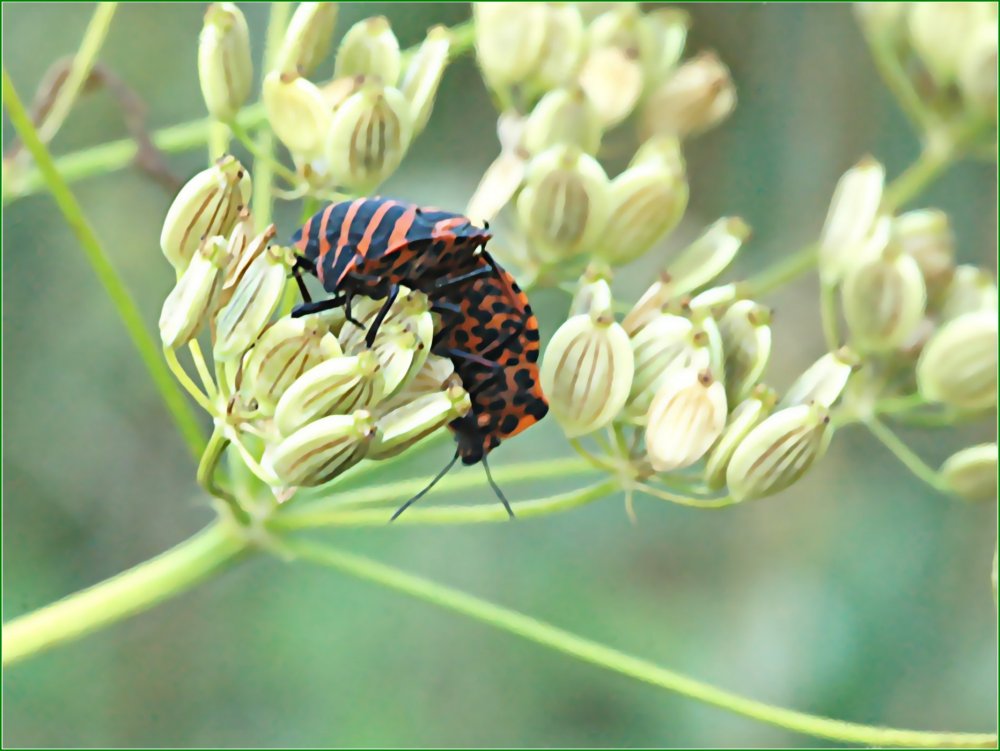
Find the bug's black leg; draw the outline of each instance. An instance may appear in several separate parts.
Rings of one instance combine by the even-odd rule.
[[[489,275],[493,273],[492,267],[480,267],[468,273],[453,277],[446,277],[439,280],[434,284],[434,292],[440,292],[450,287],[478,278]]]
[[[311,296],[306,286],[302,277],[304,272],[313,272],[313,266],[304,258],[300,256],[295,256],[295,261],[291,271],[290,276],[294,277],[303,300],[306,304],[312,302]]]
[[[504,369],[502,364],[485,358],[479,355],[458,349],[447,349],[445,351],[448,357],[464,359],[492,370],[497,371]]]
[[[319,312],[330,310],[344,305],[347,299],[344,295],[339,295],[332,298],[316,301],[307,301],[295,307],[291,312],[291,317],[295,318]]]
[[[457,304],[444,301],[437,301],[430,308],[431,312],[442,313],[448,313],[454,315],[461,315],[461,307]]]
[[[374,320],[366,335],[365,341],[368,348],[372,347],[379,328],[383,322],[399,293],[399,285],[393,283],[389,289],[389,293]]]
[[[345,293],[345,314],[346,320],[356,326],[363,328],[364,324],[354,318],[352,314],[352,303],[353,295],[350,293]]]

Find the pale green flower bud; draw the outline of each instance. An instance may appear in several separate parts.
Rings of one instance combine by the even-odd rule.
[[[837,184],[819,241],[819,259],[820,271],[826,283],[833,284],[839,281],[845,270],[858,262],[873,231],[881,202],[885,176],[884,167],[870,156],[863,159],[843,175]]]
[[[517,199],[517,211],[521,225],[541,257],[553,261],[566,259],[591,247],[601,235],[607,222],[609,207],[609,182],[603,169],[593,157],[568,147],[555,147],[535,157],[529,165],[525,185]]]
[[[384,415],[425,395],[442,391],[453,385],[461,385],[461,380],[455,373],[453,363],[447,358],[429,354],[420,369],[404,387],[391,399],[380,402],[377,410]]]
[[[660,134],[650,137],[641,144],[635,153],[628,167],[648,166],[655,167],[682,174],[687,172],[680,141],[676,136]]]
[[[620,5],[616,4],[607,11],[594,18],[587,28],[588,43],[592,48],[615,47],[637,54],[640,46],[641,25],[643,17],[640,8],[635,4],[628,3]]]
[[[708,369],[715,380],[723,381],[725,374],[725,355],[723,342],[717,321],[712,316],[705,312],[693,311],[692,318],[696,325],[696,336],[700,334],[709,353],[709,364]]]
[[[586,57],[577,79],[579,84],[592,103],[603,125],[607,128],[613,127],[629,116],[637,104],[643,88],[643,74],[642,67],[637,58],[638,50],[627,50],[617,47],[600,47],[591,50]]]
[[[708,315],[722,315],[729,306],[739,298],[739,286],[733,282],[703,290],[689,300],[687,307],[693,314]]]
[[[916,373],[919,392],[927,401],[942,402],[960,409],[988,409],[997,404],[997,356],[998,318],[995,310],[967,313],[945,323],[932,337],[923,350],[917,364]]]
[[[204,324],[210,319],[218,300],[224,279],[224,270],[228,261],[226,254],[227,241],[223,237],[215,236],[206,239],[199,250],[194,256],[163,304],[159,321],[160,334],[164,347],[174,349],[183,345],[195,337]]]
[[[541,58],[547,29],[547,8],[542,3],[478,2],[473,4],[473,15],[475,26],[477,60],[486,80],[494,87],[506,87],[521,82],[534,72]]]
[[[451,43],[451,35],[447,28],[442,26],[435,26],[429,30],[426,37],[407,66],[400,87],[401,92],[409,104],[414,134],[421,132],[429,119],[442,77],[448,62]]]
[[[802,404],[797,406],[779,410],[754,427],[733,453],[726,471],[726,478],[731,497],[738,502],[772,495],[792,485],[825,453],[833,434],[827,409],[819,404]]]
[[[372,351],[362,351],[358,355],[334,357],[311,368],[292,383],[279,399],[274,411],[274,423],[281,435],[287,436],[314,420],[334,414],[350,414],[360,409],[370,409],[382,398],[384,386],[377,356]]]
[[[943,297],[940,308],[940,316],[943,321],[950,320],[966,313],[982,311],[998,311],[998,295],[996,282],[990,273],[983,269],[969,265],[957,266]]]
[[[347,99],[335,112],[325,144],[325,152],[330,173],[338,184],[363,194],[370,192],[393,173],[401,162],[411,141],[413,132],[410,105],[397,89],[369,85]]]
[[[557,330],[545,351],[540,372],[543,391],[548,397],[553,412],[568,437],[573,438],[596,430],[609,424],[624,406],[628,397],[634,372],[634,363],[628,336],[609,311],[594,310],[589,314],[576,315],[570,318]]]
[[[491,221],[510,200],[521,185],[525,174],[528,155],[522,144],[525,119],[516,113],[503,113],[498,117],[497,130],[502,152],[487,169],[468,204],[465,214],[474,222],[479,223]]]
[[[639,29],[639,43],[640,59],[643,65],[646,90],[650,90],[666,79],[675,69],[682,56],[690,23],[690,16],[684,11],[673,8],[662,8],[644,14],[641,19]]]
[[[890,247],[901,251],[914,258],[920,268],[928,290],[928,294],[932,297],[948,283],[954,270],[955,242],[947,215],[942,211],[935,209],[924,209],[905,213],[893,219],[891,227]]]
[[[652,284],[640,298],[621,322],[624,329],[631,338],[645,326],[660,315],[668,312],[671,306],[677,299],[673,289],[672,280],[669,274],[661,273],[660,278]],[[675,312],[681,312],[679,304]]]
[[[608,276],[602,273],[602,269],[595,265],[589,266],[581,278],[577,290],[573,297],[570,307],[569,316],[581,314],[596,315],[611,314],[613,310],[613,299]]]
[[[986,23],[979,25],[962,54],[959,63],[958,82],[965,101],[974,109],[990,116],[996,123],[998,95],[997,67],[998,63],[998,26],[995,18],[992,23]]]
[[[579,2],[574,4],[579,10],[585,22],[591,23],[603,15],[613,11],[622,11],[627,8],[631,8],[633,12],[637,13],[641,10],[638,3],[632,2]]]
[[[725,381],[728,399],[732,403],[739,403],[753,390],[766,368],[771,351],[771,310],[751,300],[740,300],[733,303],[719,319],[719,327],[722,339],[725,361]]]
[[[528,83],[538,89],[545,91],[568,83],[578,71],[582,63],[586,47],[586,34],[584,22],[579,10],[573,3],[546,4],[546,25],[544,39],[539,59]]]
[[[284,293],[286,279],[294,263],[294,258],[290,249],[272,245],[252,262],[226,305],[221,310],[216,319],[216,330],[213,354],[215,361],[222,362],[236,360],[251,347],[277,309]]]
[[[376,434],[368,453],[368,458],[377,460],[390,458],[403,452],[454,420],[466,415],[472,409],[469,394],[459,385],[454,385],[444,391],[422,395],[410,402],[383,415],[376,423]]]
[[[844,390],[851,375],[859,365],[858,357],[847,347],[843,347],[834,352],[825,354],[796,379],[779,403],[779,408],[783,409],[814,402],[825,408],[831,407]]]
[[[400,287],[397,297],[380,325],[375,341],[377,345],[383,335],[390,337],[404,328],[410,327],[429,351],[433,337],[434,323],[427,296],[421,292]],[[361,326],[346,322],[339,335],[339,341],[344,351],[352,354],[368,348],[365,341],[367,333],[386,301],[362,297],[355,297],[352,303],[352,316]]]
[[[385,17],[379,16],[366,19],[357,23],[348,30],[340,44],[336,57],[335,70],[335,79],[358,76],[377,78],[380,83],[387,87],[395,86],[399,78],[401,70],[401,54],[398,41]]]
[[[753,389],[753,394],[743,401],[731,412],[723,432],[709,454],[705,464],[704,479],[708,488],[714,491],[722,488],[726,482],[726,472],[733,454],[757,424],[768,416],[773,408],[777,398],[774,391],[763,385],[758,385]]]
[[[331,480],[355,464],[364,457],[375,434],[374,422],[369,412],[361,410],[350,415],[333,415],[310,423],[279,442],[266,448],[261,462],[263,469],[275,478],[275,483],[288,487],[321,485]]]
[[[303,76],[309,76],[327,55],[331,45],[338,12],[338,4],[331,2],[301,2],[297,7],[289,23],[273,70],[282,73],[297,73]]]
[[[651,404],[665,381],[679,370],[689,370],[695,373],[708,369],[712,363],[706,335],[686,318],[673,315],[658,315],[640,329],[630,340],[635,365],[634,374],[625,413],[636,424],[644,424]]]
[[[320,155],[332,122],[332,108],[322,92],[316,85],[294,73],[271,72],[264,78],[262,96],[269,122],[275,134],[289,150],[300,160],[307,160]]]
[[[702,457],[720,436],[726,423],[727,405],[724,386],[706,370],[700,371],[686,368],[672,373],[664,380],[650,406],[645,434],[646,452],[652,467],[659,472],[669,472],[692,465]]]
[[[239,213],[235,224],[228,238],[227,255],[229,259],[223,291],[230,293],[245,272],[247,268],[264,249],[273,237],[276,230],[273,224],[264,231],[269,234],[264,242],[253,245],[255,238],[254,225],[251,213],[245,206]]]
[[[894,46],[900,42],[905,31],[905,18],[908,4],[904,2],[855,2],[853,6],[857,20],[863,27],[868,35]]]
[[[192,256],[201,244],[203,238],[217,235],[228,236],[240,215],[241,210],[249,203],[251,192],[251,177],[238,160],[231,156],[224,156],[212,166],[196,175],[183,186],[168,210],[161,233],[160,244],[165,256],[179,273],[184,271]]]
[[[969,49],[970,41],[974,39],[978,29],[996,19],[996,6],[992,3],[962,2],[951,3],[943,2],[919,2],[912,5],[907,16],[911,45],[920,57],[928,71],[939,87],[946,87],[956,81],[962,56]]]
[[[702,132],[716,126],[731,114],[736,105],[736,91],[728,69],[715,54],[710,52],[701,54],[677,68],[668,78],[651,93],[643,109],[641,131],[645,137],[656,134],[675,135],[682,138]]]
[[[940,469],[940,474],[946,487],[953,493],[968,500],[995,500],[997,496],[998,462],[998,448],[996,443],[985,443],[961,450],[947,459]]]
[[[891,350],[903,344],[914,331],[923,318],[927,300],[926,286],[919,265],[912,256],[896,251],[886,253],[879,259],[850,267],[843,276],[842,303],[845,318],[854,344],[861,350],[878,352]]]
[[[610,203],[609,219],[598,247],[598,254],[610,263],[625,264],[639,258],[677,226],[687,206],[689,191],[684,173],[661,167],[640,165],[628,168],[611,182],[609,195]]]
[[[600,146],[602,128],[597,113],[582,89],[577,88],[569,89],[562,88],[550,91],[540,99],[525,122],[524,145],[530,154],[538,154],[551,147],[559,145],[574,146],[589,154],[595,154]]]
[[[198,65],[201,90],[209,112],[216,119],[230,121],[249,97],[253,76],[248,27],[243,14],[235,3],[212,3],[207,9],[202,30],[199,37]]]
[[[342,348],[319,315],[298,318],[285,317],[278,320],[265,331],[243,361],[243,384],[249,396],[256,400],[259,410],[266,415],[272,415],[276,405],[282,395],[301,375],[325,360],[342,356]]]
[[[710,282],[725,270],[734,259],[742,245],[750,237],[750,229],[743,220],[737,217],[725,217],[718,220],[711,225],[668,266],[675,295],[680,295],[694,290]]]

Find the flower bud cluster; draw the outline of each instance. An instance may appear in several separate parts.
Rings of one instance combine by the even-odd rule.
[[[372,17],[359,22],[346,31],[337,51],[333,79],[318,84],[309,79],[328,50],[337,15],[335,3],[302,3],[297,9],[288,28],[274,69],[268,72],[263,83],[263,99],[271,128],[291,153],[299,171],[315,190],[339,188],[359,194],[371,193],[397,169],[415,137],[427,124],[449,55],[452,38],[445,27],[434,27],[406,64],[389,22],[383,17]]]
[[[346,321],[342,315],[319,313],[295,318],[278,313],[295,259],[291,249],[273,243],[276,233],[274,225],[254,234],[251,214],[241,193],[241,181],[250,179],[238,162],[228,156],[184,186],[170,211],[163,231],[165,256],[177,267],[178,281],[165,300],[159,324],[164,349],[176,350],[207,330],[211,338],[211,351],[221,382],[210,406],[226,437],[245,447],[247,435],[262,438],[262,450],[254,459],[262,479],[276,489],[318,485],[329,481],[364,458],[383,459],[397,455],[470,411],[471,403],[449,360],[430,354],[437,323],[425,294],[403,289],[386,313],[370,348],[364,336],[386,301],[355,297],[351,317],[363,326]],[[212,207],[216,218],[205,222],[205,207]],[[199,238],[192,250],[186,249],[189,235]]]

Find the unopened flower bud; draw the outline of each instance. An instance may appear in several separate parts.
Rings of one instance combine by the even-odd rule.
[[[501,146],[501,153],[487,169],[468,204],[465,215],[475,222],[491,221],[510,200],[522,184],[526,169],[528,155],[522,145],[524,118],[515,113],[502,113],[498,119],[497,128],[498,136]]]
[[[445,26],[435,26],[429,30],[426,37],[407,66],[400,85],[400,91],[409,104],[414,133],[422,132],[429,118],[442,76],[447,65],[451,43],[451,34]]]
[[[506,87],[521,82],[535,70],[541,57],[547,28],[547,9],[543,4],[504,2],[478,2],[473,4],[473,15],[475,27],[477,60],[486,80],[494,87]]]
[[[224,362],[238,359],[254,342],[263,330],[280,303],[284,292],[286,279],[293,263],[293,257],[290,249],[272,246],[264,252],[250,265],[227,304],[220,311],[216,319],[216,334],[213,355],[216,361]]]
[[[330,49],[338,13],[338,4],[333,2],[301,2],[297,7],[289,23],[273,69],[280,73],[289,72],[307,76],[311,74],[325,57]]]
[[[377,356],[372,351],[362,351],[358,355],[334,357],[311,368],[292,383],[279,399],[274,411],[275,426],[282,435],[287,436],[312,421],[333,414],[350,414],[360,409],[371,409],[382,397],[384,388]]]
[[[184,185],[169,208],[162,229],[160,241],[164,254],[179,273],[183,271],[204,238],[217,235],[228,236],[235,224],[243,207],[249,202],[251,193],[250,175],[235,157],[225,156],[212,166],[196,175]]]
[[[859,349],[869,351],[886,351],[896,348],[906,341],[923,318],[927,300],[926,286],[918,264],[912,256],[897,251],[884,253],[881,258],[850,267],[843,276],[842,301],[845,318],[851,333],[852,341]]]
[[[960,409],[988,409],[997,404],[997,354],[998,320],[995,310],[964,314],[945,323],[932,337],[922,351],[916,370],[918,390],[927,401],[942,402]]]
[[[954,270],[955,242],[947,215],[942,211],[935,209],[924,209],[905,213],[892,220],[890,240],[890,247],[911,256],[917,263],[925,281],[929,296],[933,297],[938,292],[948,283]]]
[[[569,258],[591,246],[601,236],[607,221],[609,208],[607,176],[598,162],[588,155],[567,147],[554,147],[534,158],[529,165],[525,185],[517,199],[517,211],[521,226],[535,246],[541,256],[552,261]]]
[[[427,328],[419,322],[397,325],[391,325],[380,330],[372,349],[376,356],[380,365],[384,386],[384,395],[389,398],[402,390],[419,372],[429,353],[433,331],[432,324]],[[367,350],[362,336],[359,342],[344,349],[350,354],[356,354]]]
[[[736,104],[736,90],[731,79],[729,70],[714,53],[703,53],[679,67],[658,87],[650,95],[642,113],[642,132],[647,137],[654,134],[671,134],[681,138],[707,130],[717,125],[732,112]]]
[[[977,445],[959,451],[946,460],[939,471],[945,486],[953,493],[968,500],[995,500],[997,496],[998,458],[998,448],[996,442]]]
[[[996,282],[991,274],[982,268],[969,265],[962,265],[957,267],[945,292],[940,307],[940,316],[942,321],[947,321],[966,313],[982,311],[992,311],[996,313],[998,306],[998,295]]]
[[[675,259],[668,265],[674,294],[679,295],[692,291],[710,282],[725,270],[736,256],[742,245],[750,236],[750,229],[743,220],[737,217],[725,217],[718,220],[711,225]]]
[[[543,44],[538,61],[528,83],[538,89],[544,91],[567,84],[577,72],[581,65],[586,46],[585,26],[579,10],[572,2],[561,4],[546,4],[546,24]]]
[[[610,263],[625,264],[637,259],[678,225],[687,205],[689,190],[685,174],[660,166],[632,166],[611,181],[609,195],[610,204],[609,217],[603,237],[598,246],[598,254]]]
[[[295,157],[306,160],[319,156],[332,122],[332,108],[321,91],[316,85],[294,73],[270,72],[263,81],[262,96],[269,122],[275,134]]]
[[[224,278],[224,270],[228,260],[226,254],[227,241],[223,237],[215,236],[206,239],[164,302],[159,321],[159,327],[164,347],[174,349],[190,341],[210,318],[220,295]]]
[[[234,3],[223,2],[210,4],[205,15],[203,28],[199,37],[198,65],[201,90],[209,112],[216,120],[229,121],[234,117],[249,96],[253,75],[248,27],[243,14]]]
[[[708,288],[691,297],[687,307],[693,314],[708,315],[722,315],[729,306],[738,299],[740,290],[739,286],[735,282]]]
[[[690,23],[690,16],[684,11],[673,8],[663,8],[648,12],[641,17],[639,31],[639,43],[640,57],[644,71],[645,86],[648,92],[665,80],[675,69],[682,56]]]
[[[370,192],[394,172],[402,160],[410,143],[413,131],[410,106],[399,90],[371,85],[350,96],[334,113],[325,147],[329,170],[337,183],[361,193]]]
[[[751,300],[740,300],[733,303],[719,320],[719,327],[722,338],[725,362],[725,384],[730,403],[737,403],[746,398],[756,385],[768,363],[771,350],[771,313],[769,309]]]
[[[368,459],[385,459],[398,455],[454,420],[466,415],[472,409],[469,394],[460,385],[455,385],[446,390],[420,396],[408,403],[383,415],[376,423],[376,434],[368,453]]]
[[[639,52],[642,17],[641,9],[635,3],[623,3],[615,5],[592,20],[587,29],[588,41],[591,48],[616,47],[627,51],[635,56]]]
[[[357,76],[376,78],[383,85],[389,87],[395,86],[399,78],[401,70],[401,54],[398,41],[386,17],[379,16],[365,19],[353,25],[345,34],[338,49],[335,66],[335,79]]]
[[[802,404],[775,412],[753,428],[733,453],[726,471],[726,480],[733,500],[742,501],[772,495],[792,485],[824,454],[834,431],[829,425],[829,412],[820,404]]]
[[[278,484],[291,487],[320,485],[334,478],[363,458],[375,434],[374,422],[370,413],[364,410],[360,410],[350,415],[333,415],[312,422],[277,443],[266,448],[261,463],[265,471],[273,475]]]
[[[719,490],[725,485],[728,466],[733,454],[757,424],[769,415],[776,401],[776,393],[764,385],[758,385],[750,396],[740,403],[730,414],[723,432],[708,455],[705,466],[704,477],[707,487],[712,490]]]
[[[602,273],[602,269],[598,266],[589,266],[580,280],[578,288],[572,299],[569,312],[569,316],[585,314],[595,317],[612,315],[613,307],[613,297],[609,281],[610,276]]]
[[[593,105],[603,125],[609,128],[619,123],[631,114],[641,95],[643,86],[643,69],[637,58],[638,50],[626,50],[618,47],[608,46],[593,49],[588,53],[578,76],[578,82]]]
[[[695,326],[689,320],[680,316],[662,314],[653,318],[630,338],[635,367],[631,390],[625,411],[627,415],[639,424],[644,422],[651,403],[665,380],[678,370],[690,370],[696,373],[709,367],[711,359],[705,336],[696,336]]]
[[[781,400],[778,406],[782,409],[814,402],[825,408],[831,407],[844,390],[852,373],[859,365],[859,358],[848,347],[842,347],[836,351],[825,354],[798,377]]]
[[[958,72],[958,82],[964,98],[971,108],[991,117],[996,122],[998,94],[997,68],[998,62],[998,26],[995,17],[992,23],[982,23],[976,29],[966,48],[961,55]]]
[[[674,294],[671,275],[662,272],[660,277],[647,289],[627,314],[621,324],[630,337],[634,336],[639,330],[661,314],[667,312],[669,307],[678,297]],[[676,312],[680,312],[679,308]]]
[[[667,134],[653,135],[644,141],[636,151],[628,167],[649,166],[667,169],[672,172],[686,174],[686,167],[682,151],[681,142],[676,136]]]
[[[634,363],[628,336],[609,311],[599,312],[591,315],[582,314],[571,317],[556,331],[545,352],[540,373],[543,390],[548,397],[553,412],[568,436],[572,438],[594,431],[610,423],[624,406],[628,397],[634,372]]]
[[[967,51],[979,28],[985,24],[996,20],[996,9],[993,3],[961,2],[952,3],[940,2],[920,2],[910,7],[907,18],[911,44],[938,86],[943,88],[955,82],[963,54]]]
[[[866,157],[841,177],[836,187],[819,241],[819,263],[821,273],[826,283],[833,284],[839,281],[846,269],[857,263],[873,231],[881,202],[885,175],[884,167],[871,157]]]
[[[390,399],[380,402],[378,411],[384,414],[403,406],[422,396],[446,390],[450,385],[461,385],[461,380],[455,373],[454,364],[448,358],[430,354],[421,367],[408,383]]]
[[[226,279],[223,287],[224,291],[231,292],[240,279],[247,268],[264,249],[273,237],[276,231],[273,223],[266,230],[270,235],[265,242],[251,248],[252,242],[255,238],[253,219],[248,207],[244,207],[240,212],[233,228],[229,234],[227,252],[229,263],[226,272]]]
[[[901,41],[905,28],[905,17],[907,10],[907,4],[900,2],[854,2],[853,7],[857,20],[864,29],[867,35],[883,42],[890,46],[895,46]]]
[[[538,154],[553,146],[561,145],[574,146],[589,154],[595,154],[599,148],[602,132],[601,124],[594,107],[580,88],[551,90],[540,99],[525,122],[524,147],[532,154]]]
[[[304,373],[321,362],[343,355],[336,338],[318,315],[298,318],[286,317],[278,320],[265,331],[243,361],[243,381],[249,395],[257,401],[258,407],[264,415],[272,414],[279,399],[289,386]]]
[[[424,293],[404,287],[400,287],[396,299],[390,307],[379,327],[375,340],[376,345],[383,335],[388,336],[405,327],[411,328],[429,350],[433,338],[434,324],[428,299]],[[352,354],[367,348],[365,340],[368,332],[386,302],[383,298],[378,300],[359,296],[354,298],[352,305],[352,318],[361,325],[347,322],[341,330],[338,338],[344,351]]]
[[[689,466],[699,460],[718,439],[726,423],[727,405],[724,386],[706,370],[701,371],[685,368],[670,374],[660,386],[650,406],[645,434],[646,452],[652,466],[657,472],[667,472]]]

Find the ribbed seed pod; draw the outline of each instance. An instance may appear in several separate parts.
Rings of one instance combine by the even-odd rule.
[[[314,486],[326,483],[345,471],[363,458],[375,434],[374,422],[369,412],[362,410],[350,415],[334,415],[314,421],[277,443],[266,448],[261,463],[264,470],[274,476],[275,484],[291,487]]]
[[[637,423],[644,423],[649,407],[663,382],[675,371],[683,369],[699,372],[709,367],[711,358],[704,335],[698,336],[694,326],[688,319],[674,315],[661,314],[650,321],[630,338],[635,367],[634,375],[625,413]]]
[[[842,285],[842,304],[852,341],[860,350],[880,352],[894,349],[906,341],[923,318],[927,300],[926,286],[919,265],[913,257],[896,250],[889,250],[876,260],[859,263],[846,271]]]
[[[997,500],[998,448],[995,442],[968,447],[954,454],[945,461],[940,470],[940,474],[945,485],[952,493],[968,500],[978,501]]]
[[[486,80],[494,87],[506,87],[523,81],[535,71],[541,58],[547,29],[547,8],[542,4],[503,2],[478,2],[473,4],[473,15],[475,27],[477,60]]]
[[[645,88],[648,93],[662,82],[675,70],[684,50],[688,30],[690,26],[690,16],[684,11],[673,8],[662,8],[645,13],[640,20],[639,33],[639,51],[644,73]]]
[[[159,321],[160,334],[164,347],[174,349],[185,344],[196,336],[198,332],[210,319],[218,301],[224,279],[224,270],[228,261],[226,253],[227,243],[224,237],[217,236],[206,239],[196,253],[164,302]]]
[[[241,210],[248,204],[251,193],[251,176],[234,157],[226,155],[212,166],[196,175],[184,185],[172,203],[165,217],[160,239],[161,249],[166,257],[179,273],[183,272],[195,252],[199,247],[203,238],[217,235],[228,236],[240,215]]]
[[[512,198],[522,184],[526,170],[528,154],[522,143],[524,120],[519,114],[503,113],[498,118],[497,128],[498,138],[501,145],[501,153],[488,167],[468,204],[465,213],[473,222],[481,223],[491,221]]]
[[[279,399],[288,387],[304,373],[321,362],[343,354],[335,336],[329,331],[321,318],[317,316],[308,316],[300,318],[286,317],[278,320],[265,331],[243,361],[243,385],[248,395],[257,402],[259,410],[265,415],[272,415]]]
[[[243,14],[234,3],[211,3],[206,12],[198,46],[198,67],[201,90],[209,113],[218,120],[229,121],[234,117],[249,95],[253,77],[253,70],[250,50],[249,31]]]
[[[796,379],[779,403],[779,408],[784,409],[799,405],[806,405],[813,402],[827,409],[838,399],[846,386],[851,374],[858,366],[860,362],[856,354],[846,347],[842,347],[835,352],[825,354],[820,358]]]
[[[546,4],[546,25],[544,39],[539,59],[534,70],[527,83],[538,90],[545,91],[564,85],[570,82],[581,66],[586,46],[585,26],[579,10],[573,3]]]
[[[461,380],[455,373],[453,363],[447,358],[429,354],[421,367],[408,383],[390,399],[381,401],[377,407],[377,413],[386,414],[391,411],[407,404],[422,396],[447,390],[451,385],[461,385]]]
[[[713,378],[710,372],[685,368],[672,373],[663,381],[649,409],[645,434],[646,452],[652,467],[659,472],[668,472],[689,466],[699,460],[719,437],[726,423],[727,406],[724,385]]]
[[[683,307],[679,297],[674,294],[671,276],[663,271],[658,278],[642,295],[622,321],[622,326],[631,337],[650,321],[659,315],[665,313],[681,314]]]
[[[428,299],[424,293],[401,286],[396,299],[392,304],[380,326],[375,341],[376,345],[383,336],[389,337],[402,328],[410,327],[429,351],[432,342],[434,323]],[[386,301],[357,296],[352,303],[352,316],[361,326],[346,322],[338,337],[344,351],[352,354],[367,348],[365,341],[366,336]]]
[[[299,161],[307,161],[321,155],[326,137],[330,130],[333,108],[319,88],[313,83],[293,72],[270,72],[263,81],[262,97],[271,127],[275,134]]]
[[[998,295],[996,282],[991,274],[985,270],[971,265],[961,265],[956,268],[951,280],[940,301],[939,316],[943,322],[967,313],[983,311],[998,311]]]
[[[818,404],[804,404],[776,411],[757,425],[735,449],[726,470],[726,479],[730,494],[734,500],[741,501],[768,496],[785,489],[801,478],[808,469],[825,453],[833,434],[827,409]]]
[[[609,46],[591,49],[586,56],[577,80],[594,107],[604,127],[609,128],[618,124],[630,115],[639,100],[643,86],[643,69],[637,58],[638,51]]]
[[[929,401],[942,402],[960,409],[987,409],[997,405],[997,355],[998,321],[996,311],[965,313],[947,322],[933,335],[924,348],[916,367],[917,385],[922,396]]]
[[[421,132],[429,119],[444,71],[447,66],[451,44],[451,34],[445,26],[435,26],[429,30],[426,37],[407,66],[400,84],[400,91],[409,104],[414,134]]]
[[[269,235],[264,242],[259,243],[250,250],[251,244],[255,237],[252,215],[248,208],[244,207],[239,213],[235,226],[229,234],[227,252],[229,263],[226,270],[226,276],[223,288],[224,292],[230,294],[250,264],[266,247],[277,231],[273,224],[264,230]]]
[[[955,241],[947,215],[942,211],[935,209],[924,209],[905,213],[892,220],[890,248],[900,251],[912,257],[918,265],[925,281],[929,297],[933,298],[949,283],[955,267]]]
[[[765,386],[758,385],[747,399],[739,403],[729,416],[724,430],[708,455],[705,466],[704,479],[708,489],[719,490],[725,485],[728,466],[734,452],[744,441],[754,427],[769,415],[777,399],[775,391]]]
[[[378,460],[396,456],[423,440],[452,421],[466,415],[472,407],[468,393],[459,385],[453,385],[446,390],[419,396],[408,403],[386,413],[377,420],[375,437],[368,452],[368,458]]]
[[[389,87],[395,86],[399,78],[401,70],[401,54],[398,42],[386,17],[379,16],[365,19],[357,23],[347,31],[338,49],[335,65],[335,79],[359,76],[376,79],[383,85]]]
[[[608,218],[609,204],[608,198],[609,184],[603,169],[595,159],[572,148],[559,146],[548,150],[532,159],[528,167],[525,184],[517,200],[517,212],[520,225],[533,243],[534,247],[545,260],[554,261],[566,259],[590,247],[601,236]]]
[[[384,389],[378,359],[372,351],[362,351],[356,355],[335,357],[318,364],[297,378],[280,397],[274,411],[274,423],[281,435],[287,436],[314,420],[333,414],[350,414],[360,409],[371,409],[382,397]]]
[[[866,257],[866,245],[873,231],[881,202],[885,176],[884,166],[868,155],[843,175],[837,183],[826,219],[819,238],[819,265],[824,281],[829,285],[839,281],[846,270]]]
[[[771,350],[771,310],[751,300],[740,300],[733,303],[719,319],[719,328],[722,339],[725,362],[725,385],[730,403],[738,403],[747,397],[760,379],[767,365]]]
[[[338,4],[333,2],[301,2],[296,8],[289,23],[273,69],[280,73],[286,72],[309,76],[326,56],[331,46],[338,13]]]
[[[701,54],[677,68],[666,80],[651,93],[643,109],[641,130],[644,137],[656,134],[670,134],[683,138],[706,130],[716,126],[731,114],[736,105],[736,92],[729,70],[714,53],[706,52]]]
[[[602,127],[596,112],[583,91],[579,87],[554,89],[545,94],[535,106],[524,125],[524,147],[532,154],[538,154],[551,147],[559,145],[574,146],[589,154],[595,154],[600,146]]]
[[[734,259],[742,245],[750,237],[750,229],[743,220],[737,217],[723,217],[712,224],[674,260],[669,265],[669,273],[672,279],[674,294],[679,295],[692,291],[710,282],[725,270]]]

